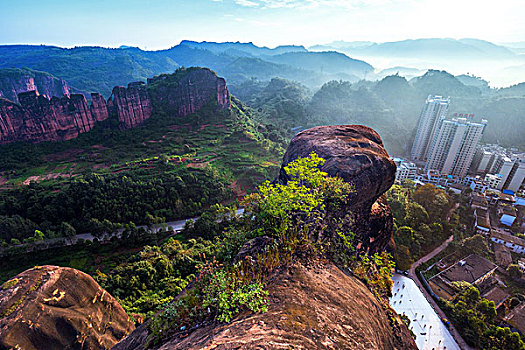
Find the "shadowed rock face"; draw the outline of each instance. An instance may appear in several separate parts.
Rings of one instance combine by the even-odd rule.
[[[337,126],[323,126],[311,128],[296,135],[292,140],[284,156],[279,181],[286,182],[288,177],[284,170],[284,166],[298,158],[306,157],[312,152],[323,158],[325,162],[321,169],[331,176],[339,176],[346,182],[352,183],[355,188],[355,194],[349,207],[345,210],[351,214],[354,221],[352,228],[361,244],[361,249],[373,252],[384,250],[391,239],[393,223],[392,213],[384,195],[394,182],[396,167],[384,148],[380,137],[373,129],[359,125],[339,125]],[[337,216],[343,217],[345,213],[337,213]]]
[[[152,107],[150,98],[146,90],[146,84],[139,82],[128,84],[128,88],[118,86],[113,89],[112,94],[108,102],[110,113],[115,114],[119,121],[119,127],[122,129],[129,129],[143,124],[146,120],[150,118],[152,114]]]
[[[71,91],[66,81],[54,77],[47,74],[38,72],[24,73],[24,69],[20,69],[18,74],[7,76],[0,78],[0,96],[16,103],[18,102],[18,94],[23,92],[32,91],[37,91],[41,94],[50,97],[57,96],[70,95]]]
[[[28,350],[39,349],[109,349],[128,334],[136,327],[115,299],[103,289],[88,275],[75,269],[52,266],[44,266],[27,270],[8,281],[0,289],[0,349],[14,348]]]
[[[176,117],[182,117],[198,111],[212,100],[216,102],[218,109],[226,109],[231,107],[230,102],[229,93],[224,79],[216,76],[214,72],[208,69],[202,68],[189,68],[185,73],[178,77],[176,72],[174,76],[170,75],[161,75],[148,80],[148,86],[152,86],[156,90],[152,94],[153,104],[162,108],[164,112]],[[174,77],[178,78],[174,82]]]

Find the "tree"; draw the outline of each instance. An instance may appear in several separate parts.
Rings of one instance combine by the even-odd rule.
[[[408,247],[412,244],[414,237],[414,231],[411,227],[405,226],[400,226],[395,233],[395,239],[396,243],[404,245]]]
[[[519,279],[522,277],[523,273],[520,268],[517,264],[510,264],[507,268],[507,272],[509,275],[511,277],[515,279]]]
[[[408,247],[404,245],[397,245],[395,255],[397,268],[404,271],[409,270],[413,262],[413,260],[411,256],[410,251]]]
[[[75,236],[76,235],[76,231],[74,227],[70,224],[66,222],[62,222],[60,225],[59,230],[58,230],[62,237],[71,238]]]
[[[444,219],[452,205],[452,201],[450,197],[443,190],[438,188],[431,184],[427,184],[422,186],[421,186],[415,191],[413,195],[413,199],[424,207],[427,212],[433,217]]]
[[[472,253],[479,255],[485,255],[489,250],[489,248],[486,240],[484,236],[480,234],[477,234],[464,240],[463,244],[463,248]]]
[[[404,221],[406,225],[416,228],[420,225],[428,222],[429,216],[427,212],[424,207],[419,204],[415,202],[410,202],[406,205]]]
[[[35,229],[34,237],[35,241],[42,241],[44,238],[44,233],[42,231],[36,230]]]

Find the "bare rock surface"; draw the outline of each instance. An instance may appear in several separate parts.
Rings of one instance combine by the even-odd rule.
[[[283,271],[279,271],[271,278],[267,288],[270,292],[268,312],[261,314],[241,314],[228,324],[212,323],[199,328],[189,334],[180,334],[157,348],[165,350],[192,349],[213,349],[217,350],[236,349],[303,349],[307,350],[326,349],[350,349],[413,350],[417,349],[407,329],[397,317],[390,321],[379,302],[363,283],[327,262],[308,267],[298,263]],[[144,342],[147,337],[147,326],[142,326],[113,348],[117,350],[144,349]]]
[[[52,266],[42,266],[27,270],[8,281],[0,288],[0,349],[22,349],[26,350],[61,349],[109,349],[136,328],[133,323],[116,300],[96,283],[89,275],[75,269]]]

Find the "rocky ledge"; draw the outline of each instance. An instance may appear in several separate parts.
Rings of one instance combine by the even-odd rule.
[[[89,275],[74,269],[54,266],[42,266],[25,271],[0,286],[0,349],[22,349],[26,350],[59,349],[109,349],[136,327],[116,300],[96,283]]]
[[[385,303],[378,300],[363,283],[353,276],[330,262],[317,260],[308,264],[297,262],[286,268],[277,269],[270,277],[266,288],[269,292],[269,307],[267,312],[262,314],[242,313],[227,324],[215,322],[201,325],[189,332],[180,332],[156,349],[367,349],[392,349],[415,350],[416,346],[407,328]],[[321,169],[332,176],[339,176],[345,181],[354,184],[355,194],[349,206],[336,213],[325,214],[342,218],[351,213],[352,219],[348,222],[349,228],[358,234],[355,242],[361,250],[371,252],[384,250],[392,237],[392,214],[383,196],[394,181],[395,165],[389,158],[377,133],[370,128],[356,125],[318,127],[304,131],[293,138],[286,152],[278,181],[284,182],[289,181],[284,166],[295,159],[308,156],[313,151],[326,160]],[[113,348],[117,350],[143,350],[149,335],[148,326],[146,322]],[[259,237],[246,243],[237,256],[236,261],[249,255],[254,257],[271,239],[267,237]]]
[[[397,317],[390,321],[379,302],[363,283],[329,263],[307,266],[297,263],[283,271],[279,271],[270,280],[266,288],[270,291],[268,312],[261,314],[243,313],[227,324],[213,323],[199,328],[188,334],[182,334],[155,348],[164,350],[201,349],[228,350],[233,349],[306,349],[310,350],[341,349],[417,350],[408,330]],[[112,349],[116,350],[143,350],[147,334],[147,325],[143,325]]]

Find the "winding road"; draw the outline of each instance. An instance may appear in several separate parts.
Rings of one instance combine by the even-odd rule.
[[[447,317],[426,289],[418,278],[416,274],[416,268],[422,264],[429,261],[444,250],[453,240],[453,234],[445,241],[431,252],[413,263],[409,271],[408,277],[413,280],[424,295],[427,300],[431,305],[435,311],[442,319]],[[468,345],[461,336],[455,327],[451,324],[449,330],[451,334],[459,345],[461,349],[466,350],[473,350],[473,348]]]

